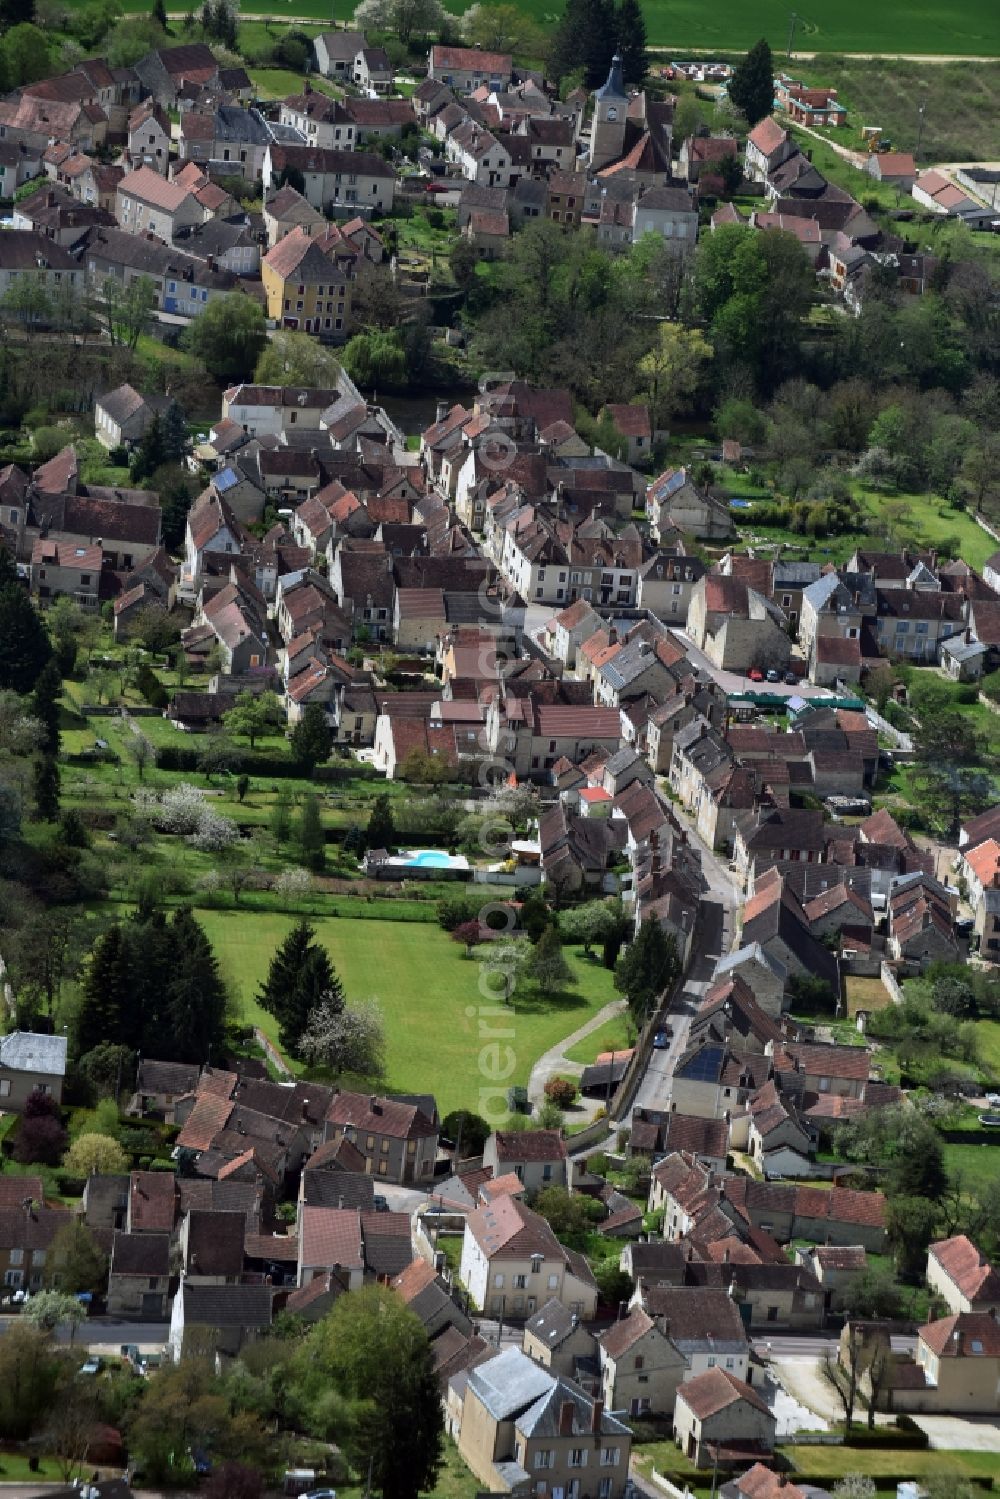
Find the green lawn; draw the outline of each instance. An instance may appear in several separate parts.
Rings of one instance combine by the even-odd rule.
[[[348,1000],[378,999],[385,1017],[388,1043],[387,1085],[396,1091],[435,1091],[442,1114],[462,1105],[484,1113],[481,1090],[527,1083],[533,1061],[615,996],[611,973],[571,950],[569,960],[579,978],[579,988],[564,995],[527,999],[512,1010],[480,1016],[480,1007],[493,1011],[478,991],[480,965],[435,925],[372,920],[318,919],[315,926],[343,980]],[[272,912],[202,910],[197,913],[218,954],[222,969],[239,994],[245,1019],[276,1039],[276,1024],[253,999],[276,947],[292,925],[293,917]],[[499,1082],[480,1073],[480,1055],[490,1046],[501,1047],[499,1061],[487,1052],[484,1065],[498,1070],[508,1064],[506,1048],[510,1048],[511,1072]]]
[[[829,1479],[831,1484],[850,1473],[863,1472],[878,1482],[879,1476],[904,1472],[914,1479],[957,1473],[963,1476],[1000,1476],[1000,1454],[980,1451],[899,1450],[862,1447],[796,1445],[779,1449],[794,1466],[794,1479],[803,1478],[821,1486]]]
[[[1000,1022],[989,1020],[978,1020],[975,1024],[980,1057],[983,1070],[1000,1080]]]
[[[304,79],[303,75],[287,69],[269,67],[248,69],[248,73],[261,99],[283,99],[290,96],[302,94]],[[312,75],[310,82],[322,92],[340,97],[339,91],[335,91],[316,75]]]
[[[995,1144],[973,1144],[965,1145],[945,1143],[943,1147],[945,1166],[950,1176],[961,1176],[964,1190],[974,1195],[984,1188],[995,1183],[1000,1175],[1000,1140]]]
[[[614,1051],[624,1051],[634,1045],[634,1037],[630,1031],[626,1015],[623,1013],[609,1020],[566,1052],[567,1060],[586,1066],[592,1064],[601,1053]]]

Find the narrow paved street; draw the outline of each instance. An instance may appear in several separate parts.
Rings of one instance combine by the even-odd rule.
[[[741,893],[734,876],[727,866],[698,836],[685,814],[676,806],[671,811],[681,820],[690,840],[700,853],[705,886],[696,950],[687,977],[680,1002],[671,1010],[670,1023],[673,1035],[667,1048],[653,1051],[646,1071],[638,1086],[632,1107],[661,1108],[668,1106],[673,1072],[686,1047],[692,1018],[698,1004],[710,986],[718,959],[732,950]]]

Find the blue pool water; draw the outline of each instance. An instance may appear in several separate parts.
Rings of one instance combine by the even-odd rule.
[[[730,508],[745,510],[752,508],[752,501],[745,499],[730,499]]]
[[[449,855],[445,852],[434,850],[425,850],[417,852],[414,857],[406,861],[408,865],[415,866],[448,867],[450,860]]]

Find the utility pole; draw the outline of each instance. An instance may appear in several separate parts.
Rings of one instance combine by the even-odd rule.
[[[918,107],[918,128],[916,144],[914,154],[915,165],[919,161],[925,117],[926,104],[926,100],[922,100]]]
[[[790,16],[790,24],[787,47],[787,56],[790,61],[791,58],[795,31],[799,19],[796,12],[792,12]]]

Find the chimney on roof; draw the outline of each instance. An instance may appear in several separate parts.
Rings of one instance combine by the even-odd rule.
[[[575,1408],[573,1401],[566,1401],[561,1402],[559,1416],[559,1436],[569,1436],[573,1434],[573,1427]]]

